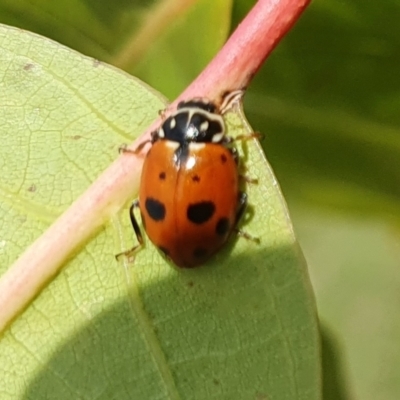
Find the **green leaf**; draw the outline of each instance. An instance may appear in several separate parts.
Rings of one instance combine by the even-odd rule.
[[[197,75],[207,64],[226,40],[230,28],[232,0],[160,0],[151,2],[122,0],[111,2],[107,1],[60,0],[56,2],[45,0],[18,0],[11,2],[0,0],[0,23],[17,26],[48,37],[88,55],[117,66],[148,82],[166,95],[172,98],[178,95]]]
[[[399,183],[399,120],[398,27],[399,1],[378,2],[318,0],[313,2],[299,22],[272,54],[248,90],[245,99],[246,113],[254,127],[265,135],[263,145],[294,215],[296,229],[310,266],[321,316],[338,336],[349,365],[344,379],[352,396],[367,400],[379,398],[398,399],[397,352],[393,350],[393,344],[399,341],[396,307],[399,288],[397,274],[398,257]],[[142,31],[146,17],[151,22],[153,8],[148,8],[149,2],[137,1],[36,1],[0,0],[0,21],[42,33],[87,54],[112,63],[118,53]],[[206,48],[222,40],[217,31],[219,24],[205,23],[208,38],[195,46],[188,46],[177,62],[169,56],[170,47],[194,36],[194,28],[184,22],[190,12],[181,14],[182,20],[176,24],[187,27],[172,45],[167,41],[168,52],[160,45],[169,31],[160,31],[154,42],[163,54],[146,48],[143,59],[151,68],[145,78],[150,85],[157,86],[164,75],[169,77],[162,90],[167,94],[175,93],[199,71],[188,70],[192,63],[201,63],[202,45]],[[234,0],[232,28],[236,26],[253,4],[254,0]],[[330,212],[315,219],[318,206],[329,207]],[[344,208],[346,212],[341,223],[336,222]],[[295,206],[300,202],[307,205],[298,212]],[[214,17],[224,21],[225,15],[215,12]],[[364,282],[367,265],[370,285]],[[329,279],[336,271],[338,278]],[[176,66],[176,73],[168,73]],[[161,2],[153,1],[155,7]]]
[[[118,264],[113,255],[133,242],[126,212],[117,216],[71,257],[60,274],[42,290],[26,310],[3,334],[0,341],[0,396],[2,400],[22,398],[93,399],[189,399],[319,399],[320,391],[318,334],[314,303],[303,258],[295,240],[285,204],[275,179],[257,143],[247,141],[239,144],[249,175],[259,179],[259,185],[249,185],[250,213],[242,228],[261,239],[261,245],[240,238],[232,240],[226,248],[204,267],[187,271],[174,269],[164,261],[148,240],[133,264]],[[100,173],[116,157],[119,145],[138,135],[156,116],[163,104],[158,95],[132,77],[40,37],[15,29],[2,27],[0,31],[0,102],[1,167],[2,173],[0,196],[0,273],[4,272],[11,263]],[[227,115],[229,132],[234,135],[251,131],[238,112]]]
[[[400,341],[398,316],[400,284],[399,267],[400,175],[400,76],[398,72],[400,61],[398,20],[400,5],[398,1],[379,2],[319,0],[313,1],[298,23],[277,48],[260,71],[246,96],[245,109],[250,122],[266,135],[264,146],[288,202],[298,237],[308,263],[316,296],[320,318],[332,329],[340,346],[335,352],[335,360],[344,364],[335,368],[349,399],[373,400],[377,399],[394,400],[400,397],[399,372],[400,358],[396,343]],[[341,397],[340,385],[330,395],[336,399]]]

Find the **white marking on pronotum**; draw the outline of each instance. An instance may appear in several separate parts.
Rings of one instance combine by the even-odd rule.
[[[205,131],[207,130],[209,126],[209,122],[207,121],[205,121],[200,124],[200,129],[201,131]]]
[[[165,135],[164,131],[162,127],[160,127],[158,131],[158,137],[163,138],[165,137]]]
[[[221,142],[221,141],[225,135],[225,132],[223,131],[221,132],[213,135],[212,140],[213,143],[217,143]]]

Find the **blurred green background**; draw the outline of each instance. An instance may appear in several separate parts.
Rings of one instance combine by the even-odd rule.
[[[396,0],[377,2],[358,0],[314,0],[300,20],[270,57],[253,82],[245,98],[246,115],[254,129],[264,134],[263,147],[279,181],[288,203],[297,235],[307,260],[320,314],[324,360],[324,399],[394,400],[400,398],[400,267],[399,226],[400,168],[400,30],[400,3]],[[195,77],[213,56],[255,2],[246,0],[152,0],[58,0],[0,0],[0,22],[36,32],[98,59],[125,69],[172,99]]]

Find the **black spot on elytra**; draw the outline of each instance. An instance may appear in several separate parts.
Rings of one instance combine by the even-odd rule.
[[[201,247],[194,249],[193,254],[194,257],[198,259],[204,258],[207,254],[207,250],[204,248],[199,248]]]
[[[221,154],[221,161],[223,164],[227,162],[227,158],[225,154]]]
[[[169,256],[169,250],[166,248],[162,246],[158,246],[159,251],[163,253],[165,256]]]
[[[202,224],[208,221],[213,215],[215,211],[215,206],[213,202],[209,201],[202,201],[194,204],[190,204],[187,209],[187,218],[192,222],[196,224]]]
[[[198,175],[194,175],[192,178],[192,181],[196,182],[200,182],[200,177]]]
[[[158,221],[162,221],[165,217],[166,212],[165,205],[161,202],[153,198],[146,198],[145,205],[146,210],[149,215],[153,220]]]
[[[166,176],[166,173],[164,172],[160,172],[159,177],[160,180],[165,180]]]
[[[223,236],[227,234],[230,228],[229,218],[223,217],[218,220],[216,227],[216,233],[221,236]]]

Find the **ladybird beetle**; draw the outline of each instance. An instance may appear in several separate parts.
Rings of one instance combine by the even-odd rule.
[[[139,199],[130,206],[130,219],[140,245],[143,241],[139,226],[135,218],[134,209],[139,206],[143,226],[151,242],[170,260],[179,268],[192,268],[202,264],[225,244],[237,225],[245,209],[247,202],[247,195],[239,189],[238,155],[232,144],[233,138],[226,136],[225,124],[222,115],[239,96],[235,93],[225,105],[218,108],[215,103],[202,98],[197,98],[179,103],[176,112],[164,120],[160,128],[151,134],[151,147],[145,158],[140,182]],[[128,255],[138,246],[122,254]],[[144,141],[134,153],[146,143]]]

